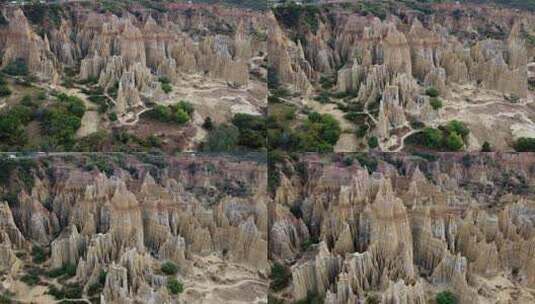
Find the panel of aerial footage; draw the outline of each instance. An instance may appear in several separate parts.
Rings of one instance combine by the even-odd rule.
[[[13,0],[0,2],[0,303],[193,304],[535,304],[535,14],[535,0]]]

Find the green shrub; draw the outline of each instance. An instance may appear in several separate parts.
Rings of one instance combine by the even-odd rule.
[[[425,127],[423,132],[424,136],[424,145],[430,148],[440,148],[442,144],[443,136],[442,132],[438,129],[433,128],[429,127]]]
[[[239,132],[238,144],[242,146],[247,147],[253,149],[258,149],[262,148],[266,146],[266,138],[267,134],[266,125],[266,121],[264,117],[257,115],[252,115],[243,113],[235,114],[232,120],[233,125],[237,127]]]
[[[0,97],[4,97],[8,96],[12,94],[12,92],[7,85],[0,85]]]
[[[40,264],[44,262],[47,258],[46,253],[42,247],[38,246],[33,246],[32,249],[33,262],[37,264]]]
[[[366,300],[365,304],[380,304],[381,302],[380,298],[376,295],[368,295],[366,299]]]
[[[117,116],[116,112],[112,112],[108,114],[108,116],[109,120],[113,122],[118,120],[118,116]]]
[[[530,138],[522,137],[517,140],[514,145],[514,149],[518,152],[535,152],[535,138]]]
[[[24,76],[28,75],[28,68],[26,62],[22,59],[17,59],[6,65],[6,66],[3,70],[3,72],[9,75],[14,76]]]
[[[291,274],[287,267],[283,265],[278,263],[274,263],[271,268],[271,276],[270,289],[274,291],[279,291],[287,287],[290,283],[291,278]]]
[[[167,282],[167,287],[169,291],[173,294],[179,294],[183,292],[184,288],[182,283],[175,278],[169,278]]]
[[[7,291],[0,295],[0,304],[10,304],[15,303],[12,299],[12,294],[8,291]],[[0,16],[2,15],[1,13]]]
[[[169,261],[167,261],[161,265],[161,270],[167,275],[173,275],[177,273],[178,272],[178,268],[177,265]]]
[[[464,123],[457,120],[452,120],[447,124],[446,128],[449,133],[456,133],[461,136],[465,141],[468,135],[469,135],[470,131],[468,128]]]
[[[194,110],[191,104],[185,101],[180,101],[179,103],[167,106],[161,105],[157,105],[151,110],[146,112],[146,114],[149,118],[163,122],[170,123],[175,123],[180,125],[186,123],[190,120]]]
[[[378,147],[379,146],[379,142],[377,137],[373,136],[368,139],[368,144],[369,148],[374,149]]]
[[[432,97],[430,100],[430,103],[433,109],[436,110],[441,109],[443,106],[442,100],[441,99],[436,97]]]
[[[427,95],[431,97],[437,97],[441,94],[440,93],[437,88],[433,87],[428,87],[430,88],[427,88],[425,92],[426,94]]]
[[[53,278],[62,276],[73,277],[76,273],[76,265],[71,263],[68,263],[59,268],[54,269],[48,272],[48,276]]]
[[[450,152],[451,151],[457,151],[461,150],[464,145],[464,143],[461,137],[461,136],[454,132],[453,132],[449,134],[446,140],[446,145]]]
[[[204,129],[209,131],[213,129],[214,127],[214,125],[212,121],[211,117],[206,117],[202,126]]]
[[[20,280],[30,286],[34,286],[38,284],[40,281],[40,279],[38,275],[31,273],[30,273],[22,276]]]
[[[485,141],[482,146],[481,152],[492,152],[492,150],[489,142]]]
[[[81,125],[81,120],[79,116],[73,114],[63,107],[59,106],[53,106],[44,110],[41,125],[46,134],[50,136],[51,142],[55,145],[63,146],[68,150],[75,142],[75,134]]]
[[[365,124],[366,125],[360,125],[357,130],[356,135],[359,138],[363,138],[367,134],[369,127],[369,126]]]
[[[239,135],[240,137],[239,129],[233,125],[222,124],[216,127],[208,133],[207,140],[203,146],[203,150],[210,152],[229,152],[234,150],[239,141]]]
[[[167,94],[171,92],[172,90],[172,86],[168,83],[161,83],[161,87],[163,91]]]
[[[444,291],[437,294],[435,299],[437,304],[457,304],[458,302],[457,298],[452,292],[448,291]]]

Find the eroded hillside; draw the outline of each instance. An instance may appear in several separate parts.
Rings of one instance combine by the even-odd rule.
[[[266,303],[268,263],[267,256],[267,203],[265,158],[261,155],[220,155],[216,156],[185,154],[175,157],[146,154],[77,154],[34,157],[1,158],[0,162],[2,203],[0,203],[0,292],[3,299],[24,303],[54,303],[63,299],[81,299],[79,303]]]
[[[320,151],[331,150],[342,152],[378,149],[385,151],[422,150],[456,151],[460,150],[479,151],[485,143],[496,151],[522,150],[523,146],[518,144],[520,138],[534,139],[533,107],[534,95],[535,21],[533,12],[493,6],[451,3],[431,4],[420,1],[389,1],[385,0],[317,5],[278,5],[270,16],[270,33],[268,42],[270,101],[271,117],[277,124],[271,126],[273,135],[269,140],[273,147],[297,151]],[[339,122],[336,132],[329,134],[315,131],[332,118]],[[307,137],[310,132],[317,132],[316,138]],[[319,119],[314,112],[328,115]]]
[[[58,5],[5,5],[1,7],[0,44],[2,98],[0,105],[5,116],[13,116],[22,110],[31,113],[24,119],[19,119],[14,130],[0,130],[0,137],[12,144],[2,150],[63,150],[92,151],[144,150],[154,147],[169,151],[203,149],[201,143],[210,140],[210,133],[220,125],[228,124],[240,131],[242,127],[233,125],[233,118],[240,115],[252,120],[262,121],[266,106],[266,71],[264,61],[267,53],[265,17],[262,12],[242,8],[178,3],[174,5],[144,6],[142,1],[118,2],[100,2],[83,1]],[[70,115],[69,110],[62,107],[65,99],[78,103],[81,108],[66,126],[48,119],[39,113],[54,110],[64,117]],[[56,129],[68,130],[68,134],[60,134]],[[258,149],[258,143],[254,144],[247,148]]]
[[[273,187],[273,203],[270,209],[270,258],[273,262],[271,290],[273,303],[293,303],[298,300],[306,299],[303,303],[407,303],[531,303],[535,302],[534,216],[535,208],[533,191],[535,155],[529,153],[519,154],[460,154],[351,154],[323,155],[311,154],[279,161],[271,179],[278,181]],[[453,295],[457,301],[435,302],[437,296]]]

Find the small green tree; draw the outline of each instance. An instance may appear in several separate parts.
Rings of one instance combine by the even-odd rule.
[[[167,287],[169,291],[173,294],[179,294],[183,292],[184,288],[182,283],[175,278],[169,278],[167,282]]]
[[[442,100],[440,98],[434,97],[430,99],[430,104],[434,110],[437,110],[442,108],[443,106]]]
[[[457,151],[461,150],[464,145],[464,143],[461,137],[461,136],[454,132],[453,132],[449,134],[446,140],[446,144],[447,148],[451,151]]]
[[[440,148],[442,144],[443,135],[441,131],[437,129],[430,127],[426,127],[423,132],[424,136],[424,145],[430,148]]]
[[[274,263],[272,266],[271,271],[271,279],[270,288],[274,291],[279,291],[283,289],[289,285],[291,278],[291,274],[289,270],[283,265],[278,263]]]
[[[481,152],[492,152],[491,147],[489,142],[485,141],[482,146]]]
[[[369,138],[368,143],[369,148],[374,149],[378,147],[379,146],[379,142],[377,137],[375,136],[373,136]]]
[[[213,129],[214,127],[214,125],[212,121],[211,117],[206,117],[202,126],[205,129],[209,131]]]
[[[233,125],[222,124],[216,127],[208,133],[207,140],[203,147],[205,151],[214,152],[218,152],[231,151],[235,148],[238,143],[239,137],[239,129]]]
[[[452,292],[448,291],[444,291],[437,294],[435,299],[437,304],[456,304],[458,303],[458,299],[457,298]]]
[[[169,261],[167,261],[161,265],[161,270],[167,275],[173,275],[177,273],[178,272],[178,268],[177,265]]]
[[[438,97],[440,94],[439,90],[437,88],[433,87],[428,87],[430,88],[427,88],[425,92],[426,94],[427,95],[431,97]]]

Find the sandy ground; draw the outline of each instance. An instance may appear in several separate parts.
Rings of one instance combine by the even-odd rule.
[[[193,304],[217,304],[221,303],[236,304],[262,304],[267,303],[268,279],[264,279],[260,278],[255,270],[223,260],[219,257],[215,256],[200,257],[196,256],[193,259],[194,267],[191,274],[184,278],[184,291],[180,297],[184,303]]]
[[[100,124],[100,116],[98,112],[96,111],[86,111],[81,121],[81,126],[76,133],[77,137],[83,137],[93,133],[97,132]]]

